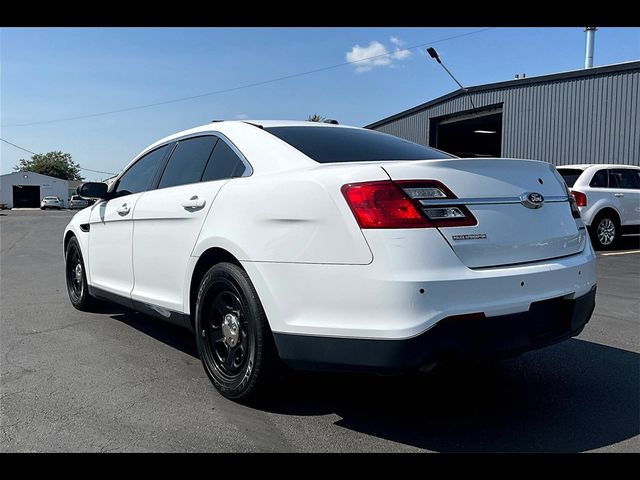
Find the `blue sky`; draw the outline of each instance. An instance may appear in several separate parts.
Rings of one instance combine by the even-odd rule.
[[[252,118],[303,119],[314,112],[359,127],[454,90],[456,85],[435,62],[425,55],[423,48],[406,51],[406,47],[435,41],[483,28],[426,28],[3,28],[0,32],[0,137],[39,153],[58,149],[69,153],[84,167],[116,173],[143,148],[163,136],[216,119]],[[515,72],[531,76],[583,68],[585,37],[582,27],[564,28],[498,28],[433,44],[443,60],[465,86],[513,79]],[[594,66],[640,59],[640,28],[600,28],[596,35]],[[154,107],[77,120],[28,126],[10,126],[108,111],[226,89],[355,60],[383,53],[389,56],[250,88]],[[2,143],[0,172],[7,173],[28,154]],[[86,179],[98,179],[105,176],[84,171]]]

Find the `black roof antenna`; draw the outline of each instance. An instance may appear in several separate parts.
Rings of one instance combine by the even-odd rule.
[[[333,119],[326,119],[322,122],[335,125],[339,125],[339,122],[337,120]]]

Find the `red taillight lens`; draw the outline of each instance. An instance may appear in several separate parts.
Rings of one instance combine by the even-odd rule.
[[[341,190],[348,204],[356,218],[361,228],[421,228],[433,226],[420,212],[410,198],[396,185],[391,180],[344,185]]]
[[[478,224],[475,218],[471,213],[446,186],[434,180],[402,181],[384,181],[349,184],[342,187],[342,192],[345,197],[361,228],[417,228],[470,226]]]
[[[586,207],[587,205],[587,198],[585,194],[581,192],[573,190],[572,189],[571,194],[574,198],[578,207]]]

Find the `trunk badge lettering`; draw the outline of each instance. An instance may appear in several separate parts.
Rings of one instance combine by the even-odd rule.
[[[530,209],[537,209],[542,207],[544,203],[544,198],[542,194],[535,192],[525,192],[520,196],[520,200],[523,206]]]
[[[487,235],[483,233],[478,233],[480,234],[469,234],[453,235],[452,238],[454,241],[459,240],[467,240],[486,239]]]

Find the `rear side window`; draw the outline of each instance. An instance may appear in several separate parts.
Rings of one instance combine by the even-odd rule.
[[[580,176],[583,172],[583,170],[579,169],[558,168],[558,171],[563,178],[568,187],[573,187],[575,183]]]
[[[133,166],[129,168],[119,180],[115,193],[120,196],[143,192],[149,189],[162,160],[167,152],[169,145],[164,145],[140,158]]]
[[[593,177],[589,185],[590,187],[601,188],[608,188],[608,177],[606,169],[601,169],[596,172]]]
[[[216,144],[219,138],[212,136],[202,136],[179,141],[162,175],[158,188],[162,188],[199,182]]]
[[[219,140],[214,149],[208,164],[202,177],[202,181],[209,181],[239,177],[245,173],[246,167],[242,160],[228,144],[224,140]]]
[[[296,126],[286,127],[268,127],[264,129],[297,149],[312,159],[320,163],[409,160],[442,159],[455,157],[434,149],[417,144],[394,136],[371,130],[352,128],[320,126]]]
[[[635,189],[640,189],[640,177],[639,172],[633,169],[611,169],[609,172],[609,186],[612,188]]]

